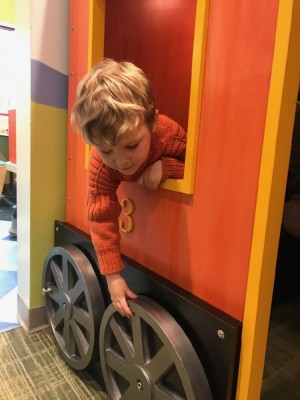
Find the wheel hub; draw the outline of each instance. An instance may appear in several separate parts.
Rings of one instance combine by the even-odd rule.
[[[132,387],[136,388],[135,393],[136,391],[134,398],[138,400],[138,399],[145,400],[151,400],[153,391],[152,388],[152,383],[146,371],[139,365],[134,365],[132,370],[132,374],[133,378]]]
[[[68,293],[66,293],[63,295],[62,306],[64,315],[64,319],[67,320],[71,319],[71,318],[73,314],[73,308],[72,303],[71,301]]]

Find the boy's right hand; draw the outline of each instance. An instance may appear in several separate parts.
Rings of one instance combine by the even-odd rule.
[[[138,183],[143,185],[149,188],[149,189],[156,190],[158,189],[162,179],[162,160],[160,159],[155,162],[144,169],[138,180]]]
[[[130,317],[134,316],[128,305],[126,298],[128,297],[132,299],[137,298],[137,295],[129,289],[124,279],[120,273],[107,274],[106,276],[108,287],[110,293],[111,299],[116,309],[122,316]]]

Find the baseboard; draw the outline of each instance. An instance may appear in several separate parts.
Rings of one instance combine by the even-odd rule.
[[[45,308],[44,306],[28,309],[22,298],[18,295],[17,299],[18,315],[18,319],[21,325],[27,333],[32,333],[39,330],[46,328],[48,326],[48,322],[46,317]]]

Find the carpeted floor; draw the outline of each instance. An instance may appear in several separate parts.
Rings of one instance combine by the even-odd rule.
[[[52,335],[48,329],[27,335],[22,327],[17,329],[6,332],[0,334],[0,400],[67,400],[104,399],[108,399],[108,397],[99,384],[87,371],[75,371],[68,367],[68,366],[60,356],[52,339]]]

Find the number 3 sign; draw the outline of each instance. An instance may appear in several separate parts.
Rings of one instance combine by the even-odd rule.
[[[134,221],[132,215],[135,209],[135,206],[133,201],[129,199],[125,198],[120,202],[120,204],[122,208],[122,212],[124,216],[124,222],[123,220],[119,220],[119,227],[121,231],[128,233],[132,232],[134,228]]]

